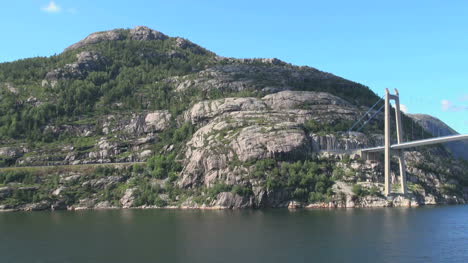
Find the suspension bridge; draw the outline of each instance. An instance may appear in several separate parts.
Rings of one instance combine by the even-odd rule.
[[[455,141],[468,140],[468,134],[447,136],[403,142],[403,131],[399,97],[398,90],[395,89],[395,93],[391,95],[387,88],[384,95],[362,116],[352,125],[348,132],[361,125],[357,130],[359,132],[384,108],[384,145],[382,146],[360,149],[358,151],[366,160],[373,154],[384,151],[384,164],[385,188],[384,192],[387,197],[391,192],[391,177],[390,163],[392,155],[396,156],[398,160],[400,177],[401,189],[402,194],[407,194],[406,171],[406,166],[403,153],[404,149]],[[392,99],[395,103],[396,141],[395,145],[391,143],[391,125],[390,120],[391,106],[390,102]],[[385,103],[371,115],[370,114],[383,99]]]

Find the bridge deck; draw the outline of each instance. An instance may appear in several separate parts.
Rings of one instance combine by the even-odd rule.
[[[411,148],[415,147],[435,144],[461,140],[468,140],[468,134],[463,134],[465,135],[455,135],[440,137],[421,140],[414,141],[391,145],[390,148],[394,150],[398,150],[407,148]],[[363,152],[377,152],[382,151],[384,150],[384,146],[380,146],[376,147],[368,148],[360,150]]]

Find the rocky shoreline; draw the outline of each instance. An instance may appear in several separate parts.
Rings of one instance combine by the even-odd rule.
[[[16,207],[9,207],[4,205],[0,205],[0,212],[38,211],[69,211],[92,210],[142,209],[160,209],[183,210],[227,210],[250,209],[288,209],[292,210],[297,209],[341,209],[364,208],[405,207],[409,208],[412,207],[433,206],[446,205],[463,205],[468,203],[465,199],[461,199],[454,196],[442,201],[436,202],[433,197],[420,200],[412,194],[405,196],[398,194],[393,194],[387,198],[381,197],[368,197],[358,200],[348,200],[340,202],[333,201],[333,202],[306,203],[295,201],[290,201],[279,206],[275,207],[237,207],[222,205],[209,206],[205,204],[199,205],[183,205],[179,206],[173,205],[165,206],[147,205],[127,207],[115,206],[110,205],[109,202],[102,202],[93,207],[79,206],[67,206],[62,203],[55,203],[51,205],[47,202],[43,202],[27,204]]]

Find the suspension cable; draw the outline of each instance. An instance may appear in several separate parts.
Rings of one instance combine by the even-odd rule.
[[[361,119],[364,119],[370,111],[374,109],[377,104],[381,101],[382,101],[385,95],[383,95],[368,111],[361,116],[361,118],[357,119],[359,120],[355,122],[352,126],[347,132],[353,131],[351,130],[363,120]]]
[[[368,124],[370,120],[371,120],[383,109],[385,105],[382,105],[367,121],[365,121],[357,131],[358,132],[367,124]]]

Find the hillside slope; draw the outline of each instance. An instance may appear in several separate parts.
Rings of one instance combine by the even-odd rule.
[[[465,202],[467,195],[464,187],[468,186],[467,163],[453,159],[443,147],[424,148],[407,152],[409,184],[412,194],[406,197],[396,195],[386,198],[382,196],[383,181],[382,164],[379,160],[362,160],[353,149],[382,144],[382,118],[381,114],[360,132],[346,132],[353,122],[380,98],[365,86],[310,67],[299,67],[274,59],[237,59],[221,57],[183,38],[170,37],[145,26],[94,33],[65,49],[63,53],[47,58],[35,58],[0,64],[0,166],[9,167],[0,169],[0,209],[26,210],[125,207],[157,207],[224,208],[301,206],[318,207],[391,206]],[[125,163],[118,165],[93,165],[97,163]],[[38,168],[16,168],[19,166],[46,166]],[[410,123],[411,119],[403,115],[404,124]],[[392,181],[399,182],[394,174]]]
[[[409,116],[412,118],[428,132],[434,136],[444,136],[455,135],[460,134],[454,130],[440,120],[432,116],[424,114],[410,114]],[[468,161],[468,142],[462,141],[457,142],[451,142],[443,144],[448,148],[455,158],[461,158]]]

